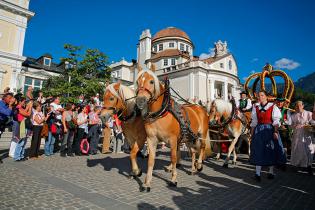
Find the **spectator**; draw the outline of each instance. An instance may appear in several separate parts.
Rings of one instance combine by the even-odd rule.
[[[294,166],[307,168],[308,173],[313,176],[312,167],[313,157],[315,148],[312,142],[314,137],[312,133],[305,126],[312,124],[315,124],[315,122],[312,118],[312,112],[304,110],[304,105],[302,101],[297,101],[296,106],[296,113],[292,115],[292,121],[293,133],[291,153],[291,164]]]
[[[57,128],[55,122],[55,115],[53,112],[51,107],[49,107],[48,106],[46,114],[47,113],[46,117],[48,116],[47,120],[46,121],[48,125],[48,137],[46,138],[45,145],[45,155],[48,156],[53,155],[54,153],[54,149],[55,137]]]
[[[79,156],[81,155],[80,146],[82,140],[86,135],[87,132],[88,134],[88,122],[87,107],[85,106],[81,106],[78,111],[79,112],[77,120],[77,124],[78,128],[77,129],[77,133],[75,143],[75,153],[78,157]]]
[[[4,131],[5,127],[9,120],[10,116],[12,116],[13,112],[12,111],[13,104],[15,103],[15,98],[14,98],[12,93],[5,93],[0,101],[0,136],[1,138],[1,133]]]
[[[15,161],[22,161],[26,160],[25,155],[24,157],[25,152],[25,148],[27,141],[28,135],[26,134],[25,125],[25,117],[29,117],[31,115],[32,111],[32,102],[29,103],[25,109],[25,105],[26,99],[25,97],[20,95],[16,95],[17,104],[15,108],[13,110],[13,121],[12,132],[13,136],[12,141],[16,143],[15,150],[10,152],[13,152],[13,157]]]
[[[73,154],[72,147],[74,138],[75,126],[74,122],[73,121],[73,117],[72,104],[70,103],[69,102],[66,106],[65,110],[62,115],[62,123],[64,130],[64,137],[62,142],[61,147],[60,153],[62,157],[66,157],[66,145],[67,147],[67,155],[72,157],[74,156]]]
[[[99,94],[97,93],[95,97],[94,98],[94,102],[95,106],[100,106]]]
[[[121,150],[122,145],[123,141],[123,135],[121,125],[121,121],[119,120],[117,115],[116,114],[112,117],[114,117],[114,131],[115,137],[113,147],[113,152],[118,153],[124,153]]]
[[[58,96],[54,98],[52,103],[50,104],[51,110],[54,113],[55,119],[54,118],[55,122],[54,123],[57,127],[57,132],[54,137],[55,137],[54,149],[57,150],[59,149],[59,142],[61,141],[60,136],[62,132],[62,121],[61,123],[62,118],[62,114],[64,110],[60,104],[60,100],[59,96]],[[51,141],[50,139],[49,141]]]
[[[44,104],[46,100],[47,99],[43,96],[43,92],[41,90],[37,93],[39,94],[37,100],[39,103]]]
[[[5,94],[10,92],[10,87],[7,87],[5,88],[3,93]]]
[[[29,157],[32,159],[40,157],[39,156],[39,151],[41,143],[41,132],[43,127],[43,123],[48,119],[50,115],[49,114],[45,117],[41,109],[42,108],[40,103],[36,101],[35,101],[33,105],[34,112],[32,116],[33,130],[32,143],[31,141],[30,153]]]
[[[29,86],[27,91],[26,94],[26,100],[27,102],[31,100],[33,100],[33,87],[31,86]]]
[[[99,116],[101,109],[101,107],[97,106],[96,106],[93,111],[89,113],[89,131],[88,135],[90,139],[90,149],[89,153],[93,155],[96,155],[97,153],[97,149],[99,138],[100,132],[100,126],[99,126],[101,122]]]

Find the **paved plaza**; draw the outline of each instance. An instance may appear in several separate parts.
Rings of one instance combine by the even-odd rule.
[[[265,172],[261,183],[257,183],[251,178],[254,172],[253,167],[248,164],[246,156],[242,156],[237,166],[232,166],[227,169],[221,167],[222,161],[209,160],[205,162],[204,170],[195,176],[188,175],[190,167],[189,159],[186,153],[182,154],[184,160],[178,171],[178,188],[168,187],[168,181],[171,175],[163,171],[163,166],[169,164],[169,151],[159,150],[153,179],[152,188],[150,193],[139,192],[139,186],[144,179],[144,174],[137,180],[128,178],[128,173],[130,169],[128,154],[119,154],[73,157],[61,158],[58,153],[48,158],[44,157],[37,160],[30,160],[23,162],[15,162],[10,158],[5,158],[4,163],[0,165],[0,209],[104,209],[151,209],[155,210],[170,209],[286,209],[310,210],[314,209],[315,197],[315,177],[311,177],[304,173],[294,173],[289,169],[285,172],[277,170],[277,176],[275,180],[267,180]],[[8,143],[1,139],[0,150],[1,154],[6,154]],[[138,160],[142,168],[146,171],[146,159],[139,158]]]

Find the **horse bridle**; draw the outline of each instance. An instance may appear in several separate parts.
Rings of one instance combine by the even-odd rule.
[[[127,110],[127,108],[126,104],[122,103],[124,106],[124,108],[122,109],[117,110],[118,98],[116,97],[117,99],[116,104],[115,106],[117,107],[109,106],[111,107],[105,107],[104,105],[103,109],[111,111],[112,109],[113,113],[113,114],[117,114],[118,119],[123,120],[121,121],[126,121],[133,117],[135,113],[135,112],[134,110],[131,114],[131,115],[124,118],[122,118],[122,116],[123,112]],[[124,100],[126,101],[130,100],[136,97],[135,95],[134,97],[132,97]]]

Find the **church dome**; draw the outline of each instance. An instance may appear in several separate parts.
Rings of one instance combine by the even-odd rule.
[[[185,32],[180,29],[173,27],[169,27],[165,29],[163,29],[161,30],[156,33],[152,39],[153,42],[157,40],[162,38],[173,37],[180,37],[185,39],[189,42],[192,43],[192,42],[189,36]]]

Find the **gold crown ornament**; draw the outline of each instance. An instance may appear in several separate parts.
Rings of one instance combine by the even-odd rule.
[[[260,90],[266,91],[265,80],[267,78],[269,78],[271,82],[272,89],[272,93],[268,93],[268,99],[269,101],[273,101],[278,97],[282,97],[285,101],[285,107],[288,107],[291,101],[294,91],[294,84],[292,80],[284,71],[280,70],[274,70],[272,65],[271,65],[267,63],[263,68],[262,72],[255,73],[249,76],[246,81],[244,86],[249,98],[253,100],[257,101],[257,86],[259,81],[260,83]],[[277,76],[281,77],[284,81],[284,89],[282,95],[280,96],[279,95],[275,78]],[[250,88],[249,85],[252,80],[254,80],[253,84]]]

